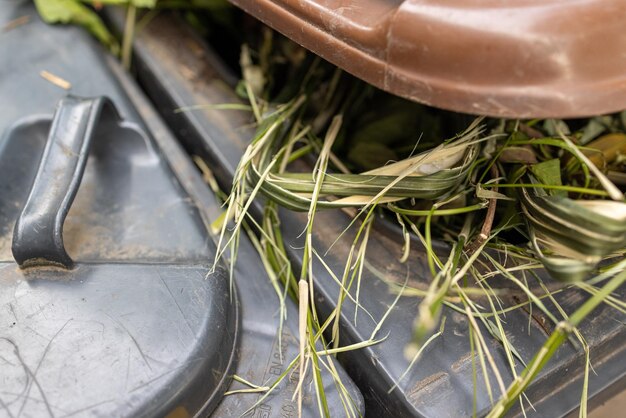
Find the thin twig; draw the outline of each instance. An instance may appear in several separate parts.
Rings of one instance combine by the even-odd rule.
[[[496,208],[497,204],[497,198],[490,198],[488,204],[487,213],[479,235],[467,246],[467,254],[471,255],[486,242],[490,235],[495,215]],[[499,174],[495,164],[491,166],[490,171],[494,179],[498,178]],[[493,186],[493,191],[497,192],[499,187]]]

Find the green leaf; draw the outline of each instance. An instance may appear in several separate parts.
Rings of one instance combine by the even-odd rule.
[[[47,23],[54,24],[58,23],[65,24],[74,24],[82,26],[87,30],[110,50],[115,55],[119,54],[120,46],[117,40],[107,28],[98,15],[92,8],[85,4],[80,0],[35,0],[36,7],[42,19]],[[112,5],[132,5],[139,8],[154,8],[157,4],[157,0],[100,0],[101,3]]]
[[[82,26],[86,29],[101,42],[104,44],[116,55],[119,51],[119,44],[115,38],[108,30],[94,10],[76,0],[35,0],[35,4],[42,19],[47,23],[70,23]]]
[[[536,164],[530,166],[530,169],[540,183],[555,186],[561,186],[560,159],[553,159]],[[561,190],[551,190],[547,193],[554,195],[566,195],[566,192]]]
[[[590,119],[588,123],[583,130],[582,135],[579,140],[579,144],[584,145],[596,138],[601,134],[607,130],[607,128],[610,124],[610,118],[605,116],[601,116]]]
[[[153,8],[156,6],[157,0],[130,0],[131,4],[137,7],[149,8]]]
[[[498,199],[511,201],[515,201],[517,200],[502,193],[501,193],[483,188],[481,184],[477,184],[476,189],[476,196],[481,199]]]

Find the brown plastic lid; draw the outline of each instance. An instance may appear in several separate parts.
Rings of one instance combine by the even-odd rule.
[[[622,0],[279,0],[230,0],[250,14],[336,65],[378,87],[409,99],[438,107],[467,113],[516,118],[589,116],[626,109],[626,2]]]

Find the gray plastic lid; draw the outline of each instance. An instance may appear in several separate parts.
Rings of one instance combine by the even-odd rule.
[[[238,310],[226,271],[220,267],[210,274],[215,248],[198,213],[118,83],[100,47],[79,29],[49,27],[38,20],[31,3],[15,2],[0,8],[0,25],[27,14],[31,16],[30,23],[3,33],[0,39],[0,95],[7,105],[0,114],[0,316],[0,416],[42,417],[77,416],[129,417],[146,416],[189,416],[209,414],[222,398],[234,366],[238,331]],[[69,93],[39,76],[44,70],[68,80],[72,87]]]

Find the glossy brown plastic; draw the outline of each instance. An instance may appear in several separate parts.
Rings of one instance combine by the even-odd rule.
[[[382,89],[415,101],[438,107],[467,113],[519,118],[574,117],[595,115],[623,110],[626,105],[626,2],[621,0],[267,0],[229,0],[295,41],[356,76]]]

